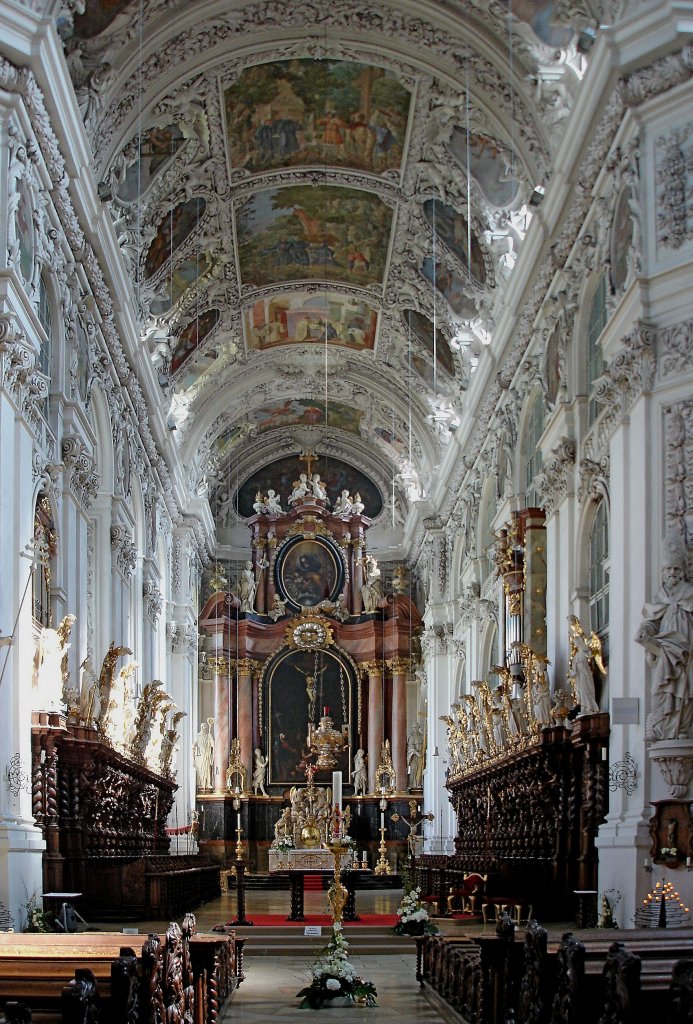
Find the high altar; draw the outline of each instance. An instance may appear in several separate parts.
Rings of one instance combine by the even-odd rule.
[[[407,681],[412,675],[412,639],[422,620],[412,600],[403,593],[384,593],[376,560],[367,553],[366,535],[370,523],[358,496],[341,495],[332,511],[309,458],[308,470],[296,484],[285,512],[277,495],[257,496],[256,512],[249,520],[252,554],[234,587],[228,587],[222,573],[219,587],[206,603],[199,619],[200,632],[206,635],[212,714],[208,786],[198,784],[201,841],[219,858],[230,853],[236,826],[249,838],[250,863],[265,868],[264,853],[292,788],[306,783],[306,766],[314,762],[321,743],[331,730],[345,741],[328,768],[318,756],[315,780],[319,788],[330,780],[333,767],[343,773],[345,801],[352,803],[352,833],[365,848],[376,840],[379,805],[385,795],[390,813],[406,806],[410,781],[407,748]]]

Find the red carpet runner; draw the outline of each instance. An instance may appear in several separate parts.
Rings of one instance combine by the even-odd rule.
[[[293,926],[302,928],[306,925],[319,925],[327,928],[331,926],[332,920],[329,915],[306,914],[304,921],[287,921],[285,915],[273,914],[259,914],[249,911],[248,915],[256,927],[276,927]],[[354,925],[373,927],[393,927],[398,919],[395,914],[361,914],[359,922],[343,922],[346,929]]]

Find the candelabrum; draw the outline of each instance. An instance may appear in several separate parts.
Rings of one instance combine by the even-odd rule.
[[[332,836],[326,845],[332,854],[334,863],[333,874],[333,881],[328,891],[327,897],[332,911],[333,923],[341,923],[344,909],[348,896],[348,892],[341,882],[341,861],[344,854],[349,849],[342,840],[342,836]]]
[[[391,868],[385,857],[386,852],[385,835],[386,830],[384,826],[381,826],[379,830],[380,831],[379,858],[374,869],[374,874],[379,875],[385,874],[387,875],[391,874]]]
[[[236,860],[243,860],[244,856],[244,846],[241,838],[242,834],[242,828],[236,828],[236,847],[235,845]]]

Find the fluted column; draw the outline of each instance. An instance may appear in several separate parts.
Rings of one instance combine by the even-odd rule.
[[[376,784],[376,772],[380,757],[381,748],[383,740],[383,716],[382,712],[383,682],[383,671],[381,663],[373,661],[367,663],[365,667],[368,673],[368,752],[368,774],[369,792],[374,792]]]
[[[226,770],[229,758],[230,736],[229,664],[228,660],[223,657],[209,658],[208,664],[214,676],[214,791],[225,791],[226,779]]]
[[[409,661],[405,658],[395,658],[387,663],[392,675],[391,730],[391,742],[392,760],[396,775],[396,787],[399,792],[405,792],[407,787],[407,745],[406,722],[406,683]]]

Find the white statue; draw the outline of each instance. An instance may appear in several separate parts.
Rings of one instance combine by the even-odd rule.
[[[273,489],[268,489],[266,501],[266,511],[270,514],[282,514],[283,511],[281,507],[280,498]]]
[[[372,555],[366,555],[366,579],[361,589],[361,593],[363,601],[363,610],[367,613],[377,611],[379,603],[383,595],[382,588],[381,573],[376,560]]]
[[[684,739],[693,737],[693,586],[685,577],[685,559],[682,551],[671,543],[667,545],[662,573],[662,585],[651,604],[646,604],[643,610],[644,619],[635,640],[645,648],[648,661],[653,668],[651,710],[646,723],[646,738],[651,739]]]
[[[319,474],[314,474],[311,478],[310,483],[313,496],[317,499],[323,500],[327,500],[327,492],[320,478]]]
[[[254,752],[254,765],[252,779],[252,786],[254,795],[258,796],[258,790],[264,797],[268,796],[265,790],[265,779],[269,758],[263,755],[260,748],[256,748]]]
[[[309,486],[306,473],[301,473],[298,481],[294,481],[294,484],[292,492],[288,500],[290,505],[298,500],[306,497],[309,491]]]
[[[368,782],[367,778],[366,757],[363,749],[359,748],[354,755],[353,774],[354,796],[366,795]]]
[[[214,718],[210,717],[206,721],[201,723],[200,728],[193,745],[193,756],[198,790],[212,790],[214,781],[214,739],[213,732]]]
[[[36,693],[34,704],[35,710],[54,711],[61,711],[63,694],[66,684],[69,680],[67,673],[67,655],[70,645],[68,641],[71,628],[76,618],[72,615],[67,615],[61,622],[57,629],[46,627],[42,628],[34,656],[33,676],[32,680]]]
[[[352,510],[353,514],[358,515],[362,514],[365,508],[365,506],[361,499],[360,493],[357,491],[352,502]]]
[[[335,514],[342,515],[350,515],[353,509],[352,500],[348,489],[343,489],[336,501],[333,510]]]
[[[531,699],[533,719],[542,726],[551,724],[551,702],[550,687],[547,668],[548,659],[543,656],[533,654],[533,658],[531,670],[531,678],[527,684],[531,686]]]
[[[222,526],[226,526],[233,501],[232,497],[228,491],[222,491],[220,495],[216,516],[217,522]]]
[[[232,591],[239,599],[241,612],[250,612],[254,611],[254,603],[257,586],[253,571],[252,561],[248,560],[240,574]]]
[[[576,704],[580,705],[580,714],[594,714],[600,710],[596,699],[594,670],[594,665],[605,677],[606,671],[602,660],[601,643],[593,631],[588,638],[577,616],[569,615],[569,646],[570,654],[568,672],[568,677],[572,682]]]
[[[420,722],[416,721],[409,735],[407,742],[407,762],[409,777],[409,789],[414,790],[422,789],[423,783],[424,759],[424,735],[422,726]]]

